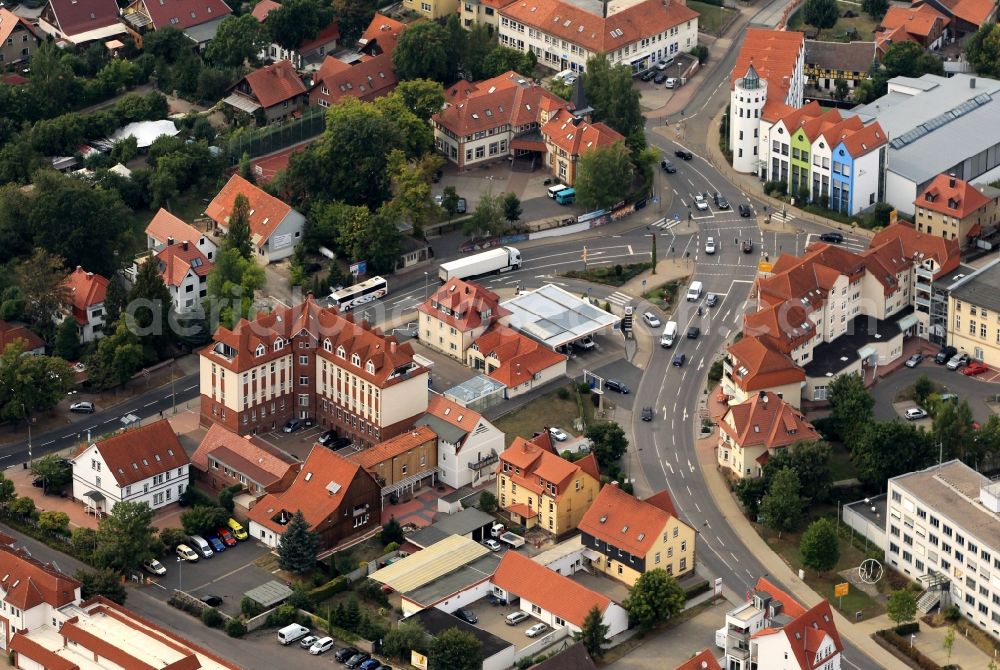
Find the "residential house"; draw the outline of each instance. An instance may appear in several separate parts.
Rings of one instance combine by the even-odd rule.
[[[418,339],[429,347],[460,360],[464,360],[468,349],[490,326],[510,313],[500,306],[497,294],[482,285],[453,278],[441,286],[426,300],[417,307],[418,316]]]
[[[210,237],[193,226],[183,221],[165,209],[161,207],[145,229],[147,241],[147,250],[154,251],[159,251],[175,242],[191,242],[210,261],[214,261],[218,245]]]
[[[877,62],[876,43],[854,41],[847,43],[805,40],[805,65],[804,74],[811,85],[832,93],[835,88],[835,81],[842,78],[847,84],[849,89],[853,89],[861,82],[869,78],[870,73]]]
[[[425,485],[432,487],[436,484],[438,470],[437,443],[438,438],[433,429],[424,425],[398,435],[364,450],[358,451],[347,456],[348,460],[358,464],[376,478],[383,495],[400,495],[406,493],[411,494]]]
[[[694,656],[677,667],[676,670],[723,670],[710,649],[705,649]]]
[[[286,60],[290,61],[296,70],[303,70],[311,66],[317,66],[322,62],[326,55],[334,52],[340,35],[339,22],[334,18],[328,25],[321,29],[313,38],[304,40],[296,49],[287,49],[276,43],[272,42],[261,50],[259,57],[262,61],[276,62]],[[272,0],[260,0],[253,8],[251,14],[262,24],[266,24],[267,15],[282,6]]]
[[[997,20],[998,3],[993,0],[920,0],[913,5],[927,4],[932,7],[951,20],[948,29],[949,37],[957,41],[979,30],[984,25]]]
[[[431,20],[446,19],[452,14],[458,13],[460,4],[460,0],[403,0],[403,7],[411,12]]]
[[[467,365],[504,384],[504,397],[511,399],[557,379],[565,379],[567,356],[551,349],[509,327],[496,324],[476,339],[466,353]]]
[[[572,579],[546,567],[515,551],[509,551],[504,554],[491,580],[494,594],[511,602],[519,598],[519,609],[554,628],[565,628],[570,634],[580,632],[584,620],[592,608],[597,607],[602,616],[602,621],[608,628],[606,635],[612,637],[628,629],[628,615],[624,608],[603,594],[590,590]]]
[[[137,46],[141,48],[143,34],[168,27],[183,32],[199,49],[203,49],[214,37],[222,20],[232,13],[231,8],[222,0],[133,0],[122,12],[122,16]]]
[[[619,133],[603,123],[592,123],[571,113],[565,107],[554,112],[540,130],[546,149],[546,160],[550,173],[568,186],[574,185],[580,159],[588,151],[609,147],[619,142],[624,144],[625,138]]]
[[[775,453],[799,443],[821,440],[821,436],[801,414],[771,391],[762,391],[745,402],[729,406],[720,423],[720,433],[717,448],[717,458],[719,466],[730,471],[739,479],[760,477],[764,466]]]
[[[59,612],[61,608],[79,603],[81,599],[81,583],[62,573],[53,564],[46,564],[32,557],[26,548],[14,548],[10,543],[4,543],[0,548],[0,563],[3,567],[3,577],[0,581],[0,650],[9,653],[11,649],[11,642],[15,635],[29,633],[55,619],[65,619]]]
[[[982,190],[971,184],[952,175],[939,175],[924,189],[913,203],[915,210],[914,225],[918,231],[958,241],[962,248],[995,231],[1000,221],[1000,200],[995,189],[988,187]]]
[[[574,463],[557,455],[546,435],[544,443],[517,438],[500,456],[497,472],[496,493],[500,508],[515,522],[528,529],[538,527],[556,536],[561,536],[576,529],[582,518],[597,496],[600,488],[600,474],[596,459],[592,453]]]
[[[355,52],[338,53],[336,57],[327,55],[315,76],[309,96],[310,104],[322,107],[328,107],[346,97],[355,97],[364,101],[370,101],[388,94],[394,89],[398,81],[392,62],[392,54],[399,36],[405,28],[404,24],[377,12],[360,39]]]
[[[470,29],[476,25],[486,25],[491,35],[499,32],[499,11],[516,0],[469,0],[459,3],[460,18],[463,28]]]
[[[78,594],[75,603],[67,604],[30,628],[16,634],[10,644],[12,664],[15,668],[45,668],[71,670],[81,668],[197,668],[201,670],[238,670],[238,666],[208,650],[192,643],[163,626],[142,617],[100,595],[80,603]]]
[[[285,528],[295,512],[301,511],[311,530],[318,534],[322,550],[332,548],[348,540],[379,528],[382,505],[380,486],[373,476],[357,463],[350,461],[319,445],[313,447],[291,485],[283,492],[267,494],[249,510],[249,535],[272,548],[278,547]]]
[[[734,169],[746,173],[758,173],[764,180],[769,166],[762,149],[770,146],[769,126],[781,117],[803,106],[803,92],[805,84],[805,40],[802,32],[748,28],[731,74],[729,146],[732,152]]]
[[[16,15],[6,8],[0,8],[0,67],[14,64],[29,60],[31,56],[40,44],[40,38],[34,26],[27,20]]]
[[[834,623],[832,610],[828,601],[824,600],[808,610],[771,582],[765,577],[760,577],[746,602],[729,611],[726,616],[726,626],[718,632],[726,634],[724,667],[728,670],[750,670],[754,668],[785,668],[792,670],[840,669],[843,650],[843,644]]]
[[[267,493],[278,493],[288,489],[302,465],[296,460],[267,442],[254,436],[240,435],[217,423],[211,425],[191,458],[195,476],[211,490],[217,492],[234,485],[241,485],[256,500]]]
[[[888,511],[883,520],[887,549],[885,553],[886,564],[927,590],[918,600],[918,611],[923,614],[938,606],[943,611],[954,605],[962,615],[988,633],[1000,636],[1000,586],[990,577],[998,568],[1000,547],[1000,484],[956,459],[888,479]]]
[[[110,513],[118,502],[145,502],[151,509],[158,509],[179,500],[189,484],[189,459],[169,422],[165,418],[146,425],[129,429],[85,447],[72,461],[73,477],[73,498],[101,513]]]
[[[570,70],[583,71],[590,57],[604,53],[612,63],[626,65],[636,73],[651,67],[658,61],[688,51],[698,44],[698,13],[681,2],[664,3],[660,0],[615,0],[603,6],[592,6],[559,0],[544,2],[530,0],[510,3],[499,9],[499,41],[502,46],[536,54],[539,64],[554,71]]]
[[[911,6],[891,5],[875,31],[875,41],[881,58],[891,45],[903,42],[914,42],[929,50],[936,50],[944,44],[946,32],[950,19],[929,4],[917,3]]]
[[[640,500],[622,490],[617,484],[608,484],[603,487],[579,523],[582,545],[598,555],[590,560],[591,567],[631,587],[646,570],[661,569],[678,578],[694,571],[696,530],[680,519],[669,493],[665,489],[644,500]]]
[[[250,72],[233,87],[229,96],[223,100],[226,104],[241,112],[252,115],[262,115],[265,123],[284,122],[295,116],[308,101],[308,92],[304,83],[298,75],[292,62],[288,60],[281,60]]]
[[[237,196],[243,194],[249,201],[249,210],[251,240],[256,250],[256,261],[265,265],[286,258],[292,254],[295,245],[301,240],[306,217],[287,204],[236,174],[234,174],[207,207],[206,214],[221,232],[228,231],[228,221]]]
[[[68,292],[68,305],[70,316],[76,321],[79,338],[84,342],[91,342],[103,336],[106,311],[104,306],[109,280],[100,275],[85,271],[81,266],[77,266],[75,270],[67,276],[64,285]]]
[[[45,353],[45,343],[39,336],[22,324],[14,324],[0,320],[0,354],[10,345],[15,342],[20,342],[22,347],[22,354],[41,355]]]
[[[549,657],[544,661],[534,666],[534,670],[598,670],[596,665],[582,642],[577,642]]]
[[[770,348],[763,343],[760,338],[746,334],[742,339],[727,348],[727,354],[724,358],[724,373],[722,383],[722,392],[729,400],[730,404],[739,404],[743,403],[760,391],[767,389],[797,409],[801,404],[801,385],[805,378],[805,373],[788,355]]]
[[[466,486],[477,486],[494,477],[499,455],[504,449],[505,435],[479,413],[462,406],[443,396],[434,394],[431,398],[425,414],[416,421],[416,426],[429,426],[437,436],[438,476],[441,482],[456,489]]]
[[[79,46],[95,41],[104,40],[127,33],[126,26],[122,23],[117,2],[113,0],[48,0],[39,18],[37,24],[40,29],[57,41]]]
[[[136,260],[132,273],[137,275],[139,266],[145,262],[155,263],[159,274],[171,295],[174,310],[180,315],[202,314],[202,302],[207,294],[207,276],[214,266],[192,241],[172,241],[153,255]]]
[[[994,260],[955,282],[949,290],[949,298],[946,343],[975,359],[994,367],[1000,367],[1000,295],[997,290],[1000,280],[1000,260]]]
[[[356,323],[352,314],[342,315],[319,305],[310,294],[302,304],[257,314],[252,322],[243,319],[232,329],[218,327],[211,344],[200,351],[201,424],[206,425],[217,422],[240,434],[274,431],[293,418],[314,422],[351,439],[358,447],[367,447],[410,430],[414,421],[426,412],[428,404],[428,369],[415,361],[412,345],[399,342],[364,321]]]

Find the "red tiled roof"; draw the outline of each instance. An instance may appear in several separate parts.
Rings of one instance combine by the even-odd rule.
[[[729,346],[728,351],[735,360],[733,367],[733,379],[745,392],[750,392],[803,381],[806,374],[786,355],[768,348],[758,337],[748,336]],[[745,369],[745,374],[740,373]]]
[[[352,454],[347,458],[364,468],[369,469],[378,464],[403,454],[417,447],[430,443],[436,443],[437,435],[429,426],[422,426],[410,430],[386,441],[376,444],[370,448]]]
[[[608,484],[603,487],[580,521],[578,529],[610,544],[623,549],[635,556],[645,557],[663,533],[672,515],[658,506],[645,501],[641,501],[623,491],[617,485]]]
[[[14,86],[23,85],[29,83],[29,79],[17,73],[11,73],[0,76],[0,82],[1,82],[7,85]]]
[[[79,665],[72,660],[62,656],[23,634],[18,633],[14,635],[10,643],[10,649],[19,655],[19,659],[29,659],[47,670],[79,670]]]
[[[395,48],[399,36],[406,27],[404,23],[392,19],[380,13],[376,13],[359,40],[366,50],[370,50],[375,42],[380,52],[391,56]]]
[[[895,243],[901,247],[901,253],[911,260],[918,256],[923,259],[933,258],[940,268],[934,273],[935,278],[945,275],[957,269],[960,263],[960,254],[959,243],[958,239],[946,240],[942,237],[916,231],[910,223],[898,222],[875,234],[868,249],[875,249],[887,243]]]
[[[319,31],[315,37],[303,41],[298,48],[299,53],[305,53],[311,50],[338,40],[340,36],[339,23],[335,18],[326,26]]]
[[[307,89],[289,60],[282,60],[249,72],[244,79],[251,90],[258,103],[266,109],[307,93]]]
[[[721,670],[721,667],[710,649],[705,649],[686,661],[676,668],[676,670]]]
[[[252,9],[251,14],[260,22],[264,22],[268,14],[272,11],[281,8],[281,5],[273,0],[260,0]]]
[[[501,472],[505,462],[522,472],[517,475],[514,470],[504,473],[516,483],[540,494],[545,485],[539,482],[540,479],[557,486],[556,500],[561,499],[572,479],[584,473],[595,479],[600,479],[591,471],[592,467],[584,467],[583,463],[586,459],[572,463],[544,447],[518,436],[509,448],[500,455],[500,462],[497,467],[497,472]]]
[[[141,0],[152,21],[154,29],[169,27],[179,30],[184,30],[214,20],[226,17],[233,10],[222,0]]]
[[[510,4],[500,10],[500,14],[543,32],[583,47],[588,51],[609,53],[638,41],[643,38],[663,32],[697,18],[699,14],[684,4],[677,2],[664,3],[660,0],[645,0],[615,12],[605,18],[570,2],[551,0],[544,2],[537,0],[521,0]]]
[[[5,593],[4,602],[23,611],[29,610],[43,603],[47,603],[56,608],[67,605],[76,599],[75,590],[82,586],[79,582],[61,572],[51,564],[45,564],[32,557],[26,549],[0,545],[0,562],[3,566],[0,587]]]
[[[879,33],[883,31],[891,32],[901,27],[909,34],[925,39],[935,32],[940,30],[950,22],[948,18],[929,5],[923,4],[915,5],[908,7],[891,5],[879,24],[881,29],[876,35],[876,41],[879,41]]]
[[[353,481],[358,477],[373,477],[357,463],[348,460],[321,446],[314,446],[310,452],[290,487],[284,492],[266,495],[251,508],[248,515],[250,519],[280,534],[286,528],[272,519],[283,511],[290,516],[299,510],[313,529],[339,510]]]
[[[389,93],[399,84],[390,55],[381,54],[372,58],[350,65],[332,56],[326,57],[315,79],[315,84],[310,93],[310,104],[318,104],[318,99],[332,105],[344,98],[355,97],[367,102]]]
[[[851,157],[858,158],[878,148],[887,143],[887,135],[877,121],[861,129],[847,134],[841,138]]]
[[[739,54],[735,62],[731,76],[731,85],[746,74],[752,64],[761,80],[766,80],[768,88],[768,99],[783,102],[787,94],[790,84],[786,78],[790,78],[795,69],[800,54],[804,54],[805,35],[801,32],[748,28]]]
[[[288,214],[293,211],[292,207],[246,180],[238,174],[234,174],[206,208],[206,215],[224,228],[228,228],[228,219],[231,213],[237,196],[241,194],[248,198],[250,213],[250,227],[252,240],[258,246],[262,246]]]
[[[534,340],[506,326],[493,325],[471,345],[482,353],[485,358],[494,358],[500,362],[499,366],[488,375],[510,388],[524,384],[543,371],[566,360],[567,356],[555,352],[545,347]]]
[[[461,137],[483,130],[508,125],[514,127],[540,122],[540,110],[554,111],[565,106],[566,102],[527,78],[511,70],[493,78],[475,83],[464,83],[452,87],[446,96],[446,107],[432,118],[435,123]]]
[[[503,508],[511,513],[526,519],[533,517],[536,515],[533,509],[525,503],[516,503],[510,504]]]
[[[214,265],[197,247],[194,242],[183,241],[175,243],[166,247],[156,254],[155,258],[158,265],[158,271],[167,286],[180,287],[188,273],[193,271],[197,276],[202,277],[207,275]]]
[[[552,613],[579,628],[590,610],[596,606],[602,615],[613,602],[608,597],[593,591],[562,575],[514,551],[509,551],[504,554],[492,578],[493,585],[532,602],[543,609]]]
[[[756,638],[777,634],[786,636],[790,647],[796,659],[798,667],[808,670],[815,670],[822,667],[834,656],[842,652],[844,647],[834,622],[829,601],[823,600],[809,610],[796,615],[792,615],[788,610],[787,601],[782,599],[782,603],[785,607],[785,613],[794,616],[793,620],[779,628],[773,626],[754,633],[751,637]],[[831,639],[833,645],[830,653],[824,656],[818,656],[827,637]]]
[[[963,219],[983,207],[987,206],[991,201],[974,186],[963,180],[951,177],[946,174],[939,174],[918,196],[914,203],[918,207],[938,212],[947,216]]]
[[[625,138],[621,134],[602,123],[589,123],[584,120],[575,118],[565,109],[557,111],[541,129],[542,136],[549,142],[573,156],[579,156],[591,149],[610,146],[617,142],[624,142]]]
[[[760,577],[754,589],[755,592],[760,591],[768,592],[774,599],[782,602],[782,609],[783,613],[794,619],[806,613],[805,608],[796,600],[765,577]]]
[[[728,417],[732,419],[733,427],[727,419],[720,422],[721,430],[731,437],[739,447],[763,446],[769,450],[786,447],[798,442],[819,440],[821,437],[804,417],[774,393],[768,391],[755,395],[744,402],[730,407],[727,411]]]
[[[93,443],[118,485],[124,487],[173,469],[188,465],[190,461],[170,423],[165,418],[153,423],[124,431],[116,435]]]
[[[209,470],[208,456],[215,456],[230,467],[239,469],[239,465],[252,465],[254,469],[254,480],[266,487],[270,486],[286,477],[290,471],[297,472],[301,466],[298,462],[289,458],[266,442],[254,436],[241,436],[229,430],[221,424],[213,423],[191,458],[192,465],[205,473]],[[219,450],[225,450],[225,455],[218,455]]]
[[[197,229],[161,207],[145,229],[146,234],[162,244],[166,243],[169,237],[178,242],[187,240],[195,243],[204,235]]]
[[[464,407],[441,395],[433,394],[428,405],[428,413],[468,433],[472,431],[482,418],[480,414],[469,408]]]
[[[500,305],[499,296],[482,285],[472,282],[467,282],[457,278],[452,278],[438,289],[424,302],[417,307],[417,311],[428,315],[460,331],[465,332],[482,327],[509,315],[510,311]]]
[[[81,266],[77,266],[75,270],[68,275],[64,283],[68,290],[71,309],[77,323],[82,325],[88,323],[87,311],[89,307],[100,304],[105,300],[109,280],[100,275],[84,271]]]
[[[57,22],[57,28],[65,35],[75,35],[113,25],[120,22],[120,12],[116,0],[49,0],[49,4]]]
[[[997,5],[995,0],[960,0],[951,4],[950,8],[954,16],[975,26],[979,27],[996,17]]]
[[[35,28],[29,21],[16,15],[4,7],[0,9],[0,44],[6,41],[11,35],[16,27],[20,24],[32,35],[36,37]]]
[[[23,325],[17,324],[13,324],[0,320],[0,353],[15,341],[21,340],[24,346],[23,351],[28,352],[45,347],[45,342],[36,334]]]

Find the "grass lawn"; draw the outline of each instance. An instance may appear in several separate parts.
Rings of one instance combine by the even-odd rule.
[[[840,17],[833,28],[819,31],[816,38],[821,41],[850,42],[851,38],[848,34],[848,30],[853,29],[857,32],[854,41],[873,41],[875,29],[878,23],[862,10],[861,4],[838,2]],[[801,8],[790,17],[788,25],[788,30],[804,30],[815,29],[804,24]],[[844,18],[844,13],[850,11],[858,16],[850,18]]]
[[[699,31],[709,34],[719,36],[723,30],[729,23],[736,10],[723,7],[720,7],[696,0],[689,0],[688,6],[700,14],[699,21]]]
[[[557,426],[568,433],[574,433],[573,422],[580,415],[572,383],[563,387],[570,393],[566,399],[560,398],[557,390],[540,397],[525,406],[494,421],[494,425],[506,434],[506,446],[510,446],[517,436],[531,438],[535,432],[541,431],[544,426]],[[589,394],[581,395],[583,402],[585,423],[590,423],[593,418],[593,408]]]
[[[688,277],[684,277],[669,282],[644,294],[644,298],[658,305],[667,313],[672,313],[680,286],[687,284]]]
[[[652,268],[649,262],[624,265],[619,264],[604,266],[592,267],[585,270],[574,270],[563,273],[562,276],[594,282],[612,286],[619,287],[643,272]]]
[[[841,443],[831,444],[830,470],[833,481],[840,481],[855,478],[857,477],[857,471],[850,459],[850,451]]]

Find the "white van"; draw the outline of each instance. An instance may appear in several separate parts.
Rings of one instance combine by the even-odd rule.
[[[570,187],[563,184],[558,184],[551,186],[547,189],[548,197],[555,199],[556,195],[560,192]]]
[[[574,70],[570,69],[566,69],[553,76],[553,81],[563,81],[575,74]]]
[[[205,539],[197,535],[193,535],[189,537],[193,550],[206,559],[212,557],[214,553],[211,547]]]
[[[279,630],[278,635],[279,642],[283,645],[288,645],[296,641],[310,633],[309,629],[299,624],[291,624]]]
[[[693,302],[699,300],[701,296],[703,290],[703,286],[702,282],[698,281],[694,281],[690,286],[686,295],[686,300]]]
[[[671,348],[675,342],[678,329],[678,324],[674,321],[669,321],[666,325],[660,339],[661,348]]]

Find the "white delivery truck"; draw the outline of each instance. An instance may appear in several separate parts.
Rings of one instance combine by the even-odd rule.
[[[678,325],[676,321],[669,321],[666,325],[660,339],[661,348],[671,348],[673,345],[676,339],[678,329]]]
[[[498,272],[502,273],[511,270],[517,270],[521,264],[521,254],[517,248],[504,246],[442,264],[439,269],[439,277],[443,283],[453,278],[464,279]]]

